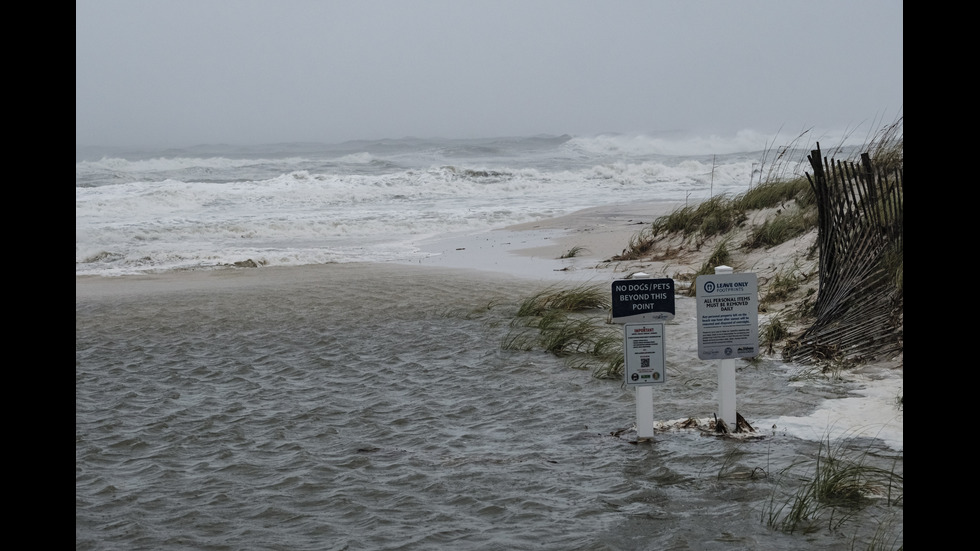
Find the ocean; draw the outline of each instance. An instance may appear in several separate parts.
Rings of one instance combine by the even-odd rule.
[[[738,363],[738,410],[758,431],[747,438],[725,438],[676,424],[713,415],[717,381],[714,363],[698,361],[693,299],[677,297],[677,317],[667,325],[667,382],[655,391],[656,438],[635,442],[635,392],[618,380],[599,379],[546,352],[505,347],[520,299],[564,280],[561,272],[548,279],[437,266],[431,244],[454,236],[463,238],[594,207],[657,201],[692,204],[715,195],[740,193],[761,180],[779,151],[769,138],[743,134],[732,140],[599,136],[545,136],[467,140],[398,139],[330,144],[281,144],[249,147],[201,146],[178,149],[76,148],[76,549],[165,550],[543,549],[547,550],[867,548],[870,541],[898,549],[904,536],[902,488],[869,487],[860,509],[816,509],[793,531],[783,522],[823,455],[903,474],[901,371],[868,369],[828,376],[773,358]],[[806,147],[785,151],[781,170],[802,170]]]
[[[765,141],[757,136],[750,150],[710,154],[708,144],[621,137],[579,138],[560,136],[501,139],[439,141],[411,139],[343,143],[338,145],[290,144],[260,148],[204,147],[162,151],[86,150],[76,154],[76,275],[123,275],[215,267],[250,260],[264,266],[289,266],[346,262],[414,262],[426,257],[422,245],[429,239],[454,234],[471,234],[597,206],[642,201],[696,202],[715,195],[741,193],[762,176]]]

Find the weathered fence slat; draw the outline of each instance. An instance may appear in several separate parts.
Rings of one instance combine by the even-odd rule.
[[[784,358],[801,363],[820,361],[865,361],[902,352],[902,290],[894,285],[883,261],[890,251],[903,251],[903,175],[900,166],[890,173],[875,169],[868,153],[862,154],[860,165],[822,158],[818,144],[808,157],[814,174],[806,174],[816,197],[818,216],[819,281],[817,298],[814,306],[815,322],[784,348]]]

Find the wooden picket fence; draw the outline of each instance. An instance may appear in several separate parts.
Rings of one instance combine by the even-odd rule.
[[[817,200],[818,216],[819,286],[814,309],[815,321],[809,328],[789,342],[782,353],[787,360],[805,364],[823,361],[859,363],[894,357],[903,351],[903,286],[895,277],[895,258],[901,259],[903,248],[903,168],[899,166],[877,170],[868,153],[862,154],[860,164],[823,159],[818,143],[808,158],[814,174],[806,174]]]

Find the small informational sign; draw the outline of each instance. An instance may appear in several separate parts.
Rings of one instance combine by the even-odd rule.
[[[700,359],[705,360],[755,357],[758,353],[758,287],[756,273],[732,273],[697,276],[696,283],[698,334],[698,354]]]
[[[624,325],[624,361],[625,384],[629,386],[644,386],[665,383],[664,324],[655,324],[632,323]]]
[[[668,321],[674,318],[675,312],[675,301],[674,280],[669,278],[659,279],[639,279],[617,280],[612,283],[612,323],[623,323],[649,321]]]

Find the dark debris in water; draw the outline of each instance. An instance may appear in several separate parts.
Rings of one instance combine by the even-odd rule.
[[[719,420],[715,414],[715,426],[714,428],[715,432],[723,434],[740,433],[754,433],[755,431],[742,415],[736,412],[736,426],[733,432],[731,429],[723,419]]]
[[[765,436],[758,433],[741,414],[736,413],[736,425],[733,431],[723,419],[719,420],[715,414],[712,418],[705,418],[699,419],[694,417],[673,421],[654,421],[654,434],[661,434],[680,431],[697,431],[707,435],[738,439],[761,438]],[[627,441],[634,444],[638,442],[635,423],[628,427],[616,429],[610,432],[610,436]]]

